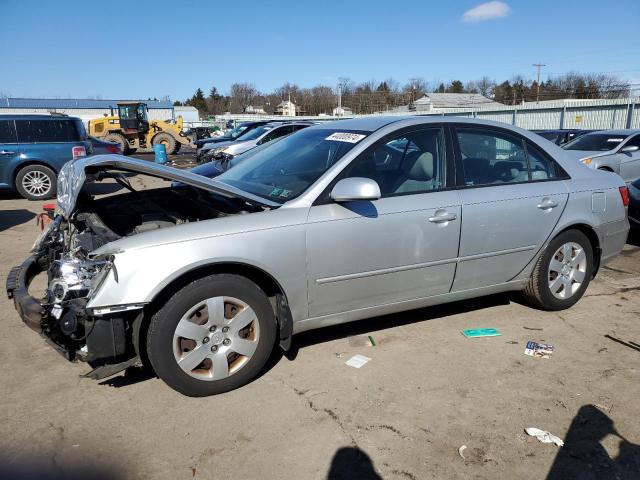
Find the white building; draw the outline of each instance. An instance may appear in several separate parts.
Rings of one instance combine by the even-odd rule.
[[[335,107],[332,112],[333,116],[353,116],[353,110],[347,107]]]
[[[434,92],[427,93],[421,98],[412,103],[416,112],[428,112],[449,109],[474,109],[480,107],[500,106],[501,104],[479,94],[471,93],[443,93]]]
[[[296,116],[296,105],[289,100],[287,100],[280,103],[276,108],[275,114],[285,116]]]
[[[117,114],[117,104],[123,102],[141,102],[146,104],[148,108],[148,119],[153,120],[168,120],[175,119],[174,107],[170,101],[144,100],[103,100],[81,99],[40,99],[18,98],[0,98],[0,114],[42,114],[59,113],[81,118],[86,124],[88,120],[99,118],[105,115]]]
[[[178,116],[182,116],[183,122],[188,123],[196,122],[200,121],[199,114],[198,110],[192,106],[173,106],[175,120]]]
[[[244,112],[244,113],[251,114],[255,114],[266,115],[266,113],[263,107],[261,106],[254,106],[250,105],[245,107]]]

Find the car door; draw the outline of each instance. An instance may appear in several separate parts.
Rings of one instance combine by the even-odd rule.
[[[455,139],[457,167],[461,174],[462,224],[458,265],[452,291],[459,291],[504,283],[514,278],[531,260],[549,236],[559,219],[568,199],[568,190],[562,179],[567,177],[558,165],[540,148],[524,138],[505,130],[486,127],[471,127],[459,125],[455,127]]]
[[[10,187],[12,183],[11,178],[12,166],[20,157],[20,150],[16,134],[15,124],[14,120],[0,120],[0,186],[6,187]]]
[[[446,189],[446,162],[448,151],[446,147],[444,129],[437,126],[433,128],[411,129],[382,139],[360,155],[333,182],[350,177],[364,177],[374,179],[379,185],[383,197],[375,201],[337,203],[330,200],[330,187],[310,209],[307,227],[307,254],[309,315],[315,317],[430,296],[448,292],[454,276],[459,237],[461,207],[458,191]]]
[[[620,175],[626,182],[630,182],[640,177],[640,148],[639,150],[624,153],[620,152],[616,154],[620,160]],[[635,146],[640,147],[640,134],[637,134],[626,142],[621,148],[628,146]]]

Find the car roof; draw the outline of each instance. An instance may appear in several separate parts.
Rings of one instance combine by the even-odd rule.
[[[309,128],[322,129],[335,129],[356,130],[372,132],[392,123],[410,118],[410,116],[373,116],[371,117],[365,117],[340,120],[330,121],[315,125]]]
[[[591,132],[592,133],[598,133],[600,134],[611,135],[628,136],[633,134],[640,133],[640,130],[636,129],[609,129],[611,130],[606,130]]]

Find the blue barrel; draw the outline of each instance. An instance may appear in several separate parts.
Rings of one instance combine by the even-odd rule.
[[[155,162],[161,164],[166,164],[167,162],[167,154],[166,149],[164,144],[157,144],[153,145],[153,148],[155,156]]]

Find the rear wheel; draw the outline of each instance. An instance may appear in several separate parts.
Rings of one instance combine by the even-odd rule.
[[[119,144],[124,155],[128,155],[132,153],[129,144],[128,140],[122,135],[118,133],[110,133],[105,136],[104,140],[114,142]]]
[[[180,151],[182,144],[178,142],[177,141],[173,152],[171,153],[174,154],[178,154],[179,150]]]
[[[54,171],[47,167],[40,165],[28,165],[20,170],[16,177],[15,186],[21,196],[29,200],[41,200],[55,197],[56,191],[56,175]]]
[[[562,233],[552,240],[543,254],[538,260],[528,285],[524,290],[524,295],[532,305],[545,310],[560,310],[568,308],[575,304],[583,295],[590,281],[593,270],[593,250],[589,239],[581,232],[577,230],[569,230]]]
[[[195,281],[178,291],[152,318],[147,335],[147,351],[149,359],[157,375],[170,386],[184,395],[193,396],[206,396],[225,392],[243,386],[255,377],[266,363],[274,346],[276,334],[276,323],[272,307],[264,292],[248,279],[235,275],[220,274],[206,277]]]
[[[172,154],[176,147],[176,141],[170,134],[162,132],[164,133],[159,133],[153,137],[152,142],[153,145],[162,144],[164,145],[167,154]]]

